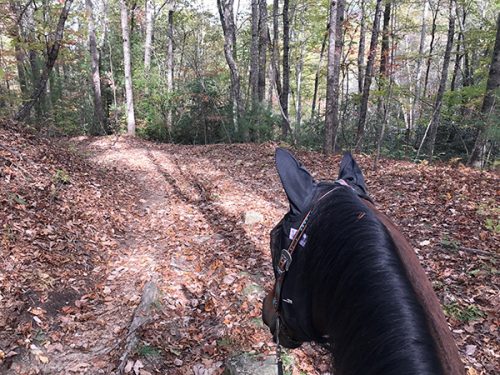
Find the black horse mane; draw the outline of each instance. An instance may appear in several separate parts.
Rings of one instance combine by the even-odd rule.
[[[386,228],[352,190],[347,187],[343,187],[334,192],[314,209],[307,232],[308,239],[306,247],[300,251],[301,273],[312,304],[313,315],[322,317],[335,362],[336,374],[384,374],[405,375],[442,374],[436,348],[426,322],[425,316],[396,251],[396,247]]]

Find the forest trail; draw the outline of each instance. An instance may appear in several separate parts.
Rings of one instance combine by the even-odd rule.
[[[0,348],[6,357],[0,370],[10,374],[113,374],[124,355],[131,320],[148,281],[153,281],[160,291],[149,312],[151,320],[136,332],[140,343],[124,362],[131,374],[221,374],[224,359],[236,353],[270,354],[274,349],[268,330],[261,323],[260,306],[264,291],[273,281],[268,245],[268,232],[287,210],[287,204],[273,165],[275,144],[191,146],[161,145],[126,137],[81,138],[60,142],[59,149],[48,151],[45,141],[31,140],[29,144],[11,134],[1,133],[3,141],[13,138],[5,155],[13,161],[9,167],[19,184],[24,171],[34,177],[45,176],[37,185],[54,184],[54,174],[32,164],[38,155],[56,171],[66,168],[72,182],[56,185],[56,195],[29,185],[11,188],[9,228],[13,233],[6,245],[10,252],[12,274],[0,277],[4,286],[0,295],[11,318],[0,323],[9,329],[0,339]],[[497,197],[498,176],[465,169],[419,166],[409,163],[383,160],[378,174],[369,169],[370,158],[360,155],[358,159],[365,170],[369,188],[378,205],[399,223],[416,248],[426,270],[432,278],[438,295],[447,307],[457,343],[471,375],[494,373],[497,360],[495,324],[497,274],[494,256],[488,256],[498,243],[498,235],[487,232],[483,216]],[[286,356],[295,362],[295,373],[319,374],[328,372],[328,361],[317,346],[306,345]],[[318,178],[336,178],[339,156],[331,157],[309,152],[299,152],[299,156]],[[23,237],[36,236],[24,242],[15,234],[35,225],[21,218],[31,215],[42,224]],[[54,215],[48,218],[35,216],[41,207]],[[30,155],[31,164],[22,164],[29,158],[17,159],[14,152]],[[255,222],[245,225],[245,213],[256,215]],[[29,205],[21,202],[36,198],[40,203]],[[472,253],[461,249],[475,248],[485,253]],[[58,211],[64,211],[66,216],[59,220]],[[58,250],[59,242],[67,245]]]

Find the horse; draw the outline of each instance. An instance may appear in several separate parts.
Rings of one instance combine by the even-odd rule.
[[[275,279],[274,288],[263,298],[262,317],[278,345],[293,349],[305,342],[317,342],[325,345],[332,354],[335,375],[464,375],[465,371],[438,299],[410,244],[391,220],[377,209],[368,194],[362,172],[350,153],[346,153],[341,160],[339,175],[336,181],[316,181],[302,164],[288,151],[278,148],[275,155],[276,167],[290,206],[289,211],[271,231],[271,253]]]

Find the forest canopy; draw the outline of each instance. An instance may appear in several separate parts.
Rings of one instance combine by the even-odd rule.
[[[480,166],[494,165],[498,154],[499,130],[498,88],[500,83],[499,1],[430,0],[421,2],[380,0],[326,1],[294,0],[273,1],[79,0],[10,0],[0,5],[3,16],[0,26],[0,115],[22,121],[39,132],[49,135],[99,135],[125,132],[158,141],[192,144],[281,140],[303,147],[331,152],[347,149],[388,156],[413,160],[451,159]]]

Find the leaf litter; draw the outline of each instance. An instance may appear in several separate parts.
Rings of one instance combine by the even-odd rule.
[[[20,131],[11,125],[0,128],[1,245],[0,272],[0,372],[11,374],[114,374],[122,355],[134,310],[139,304],[144,285],[154,278],[160,292],[150,311],[150,320],[138,329],[138,345],[124,364],[125,374],[221,374],[227,357],[242,352],[273,355],[274,347],[269,332],[260,320],[260,305],[265,292],[273,283],[267,233],[288,209],[273,163],[275,143],[195,146],[161,145],[126,137],[79,138],[48,141]],[[446,165],[429,166],[384,159],[375,174],[370,156],[356,155],[377,205],[388,214],[410,239],[440,299],[469,374],[498,374],[499,275],[497,270],[499,234],[491,224],[499,221],[499,175]],[[300,349],[287,352],[287,360],[294,363],[293,373],[323,374],[329,371],[328,355],[320,346],[306,344]],[[317,179],[335,179],[340,157],[302,151],[297,154]],[[244,224],[248,212],[257,219]]]

